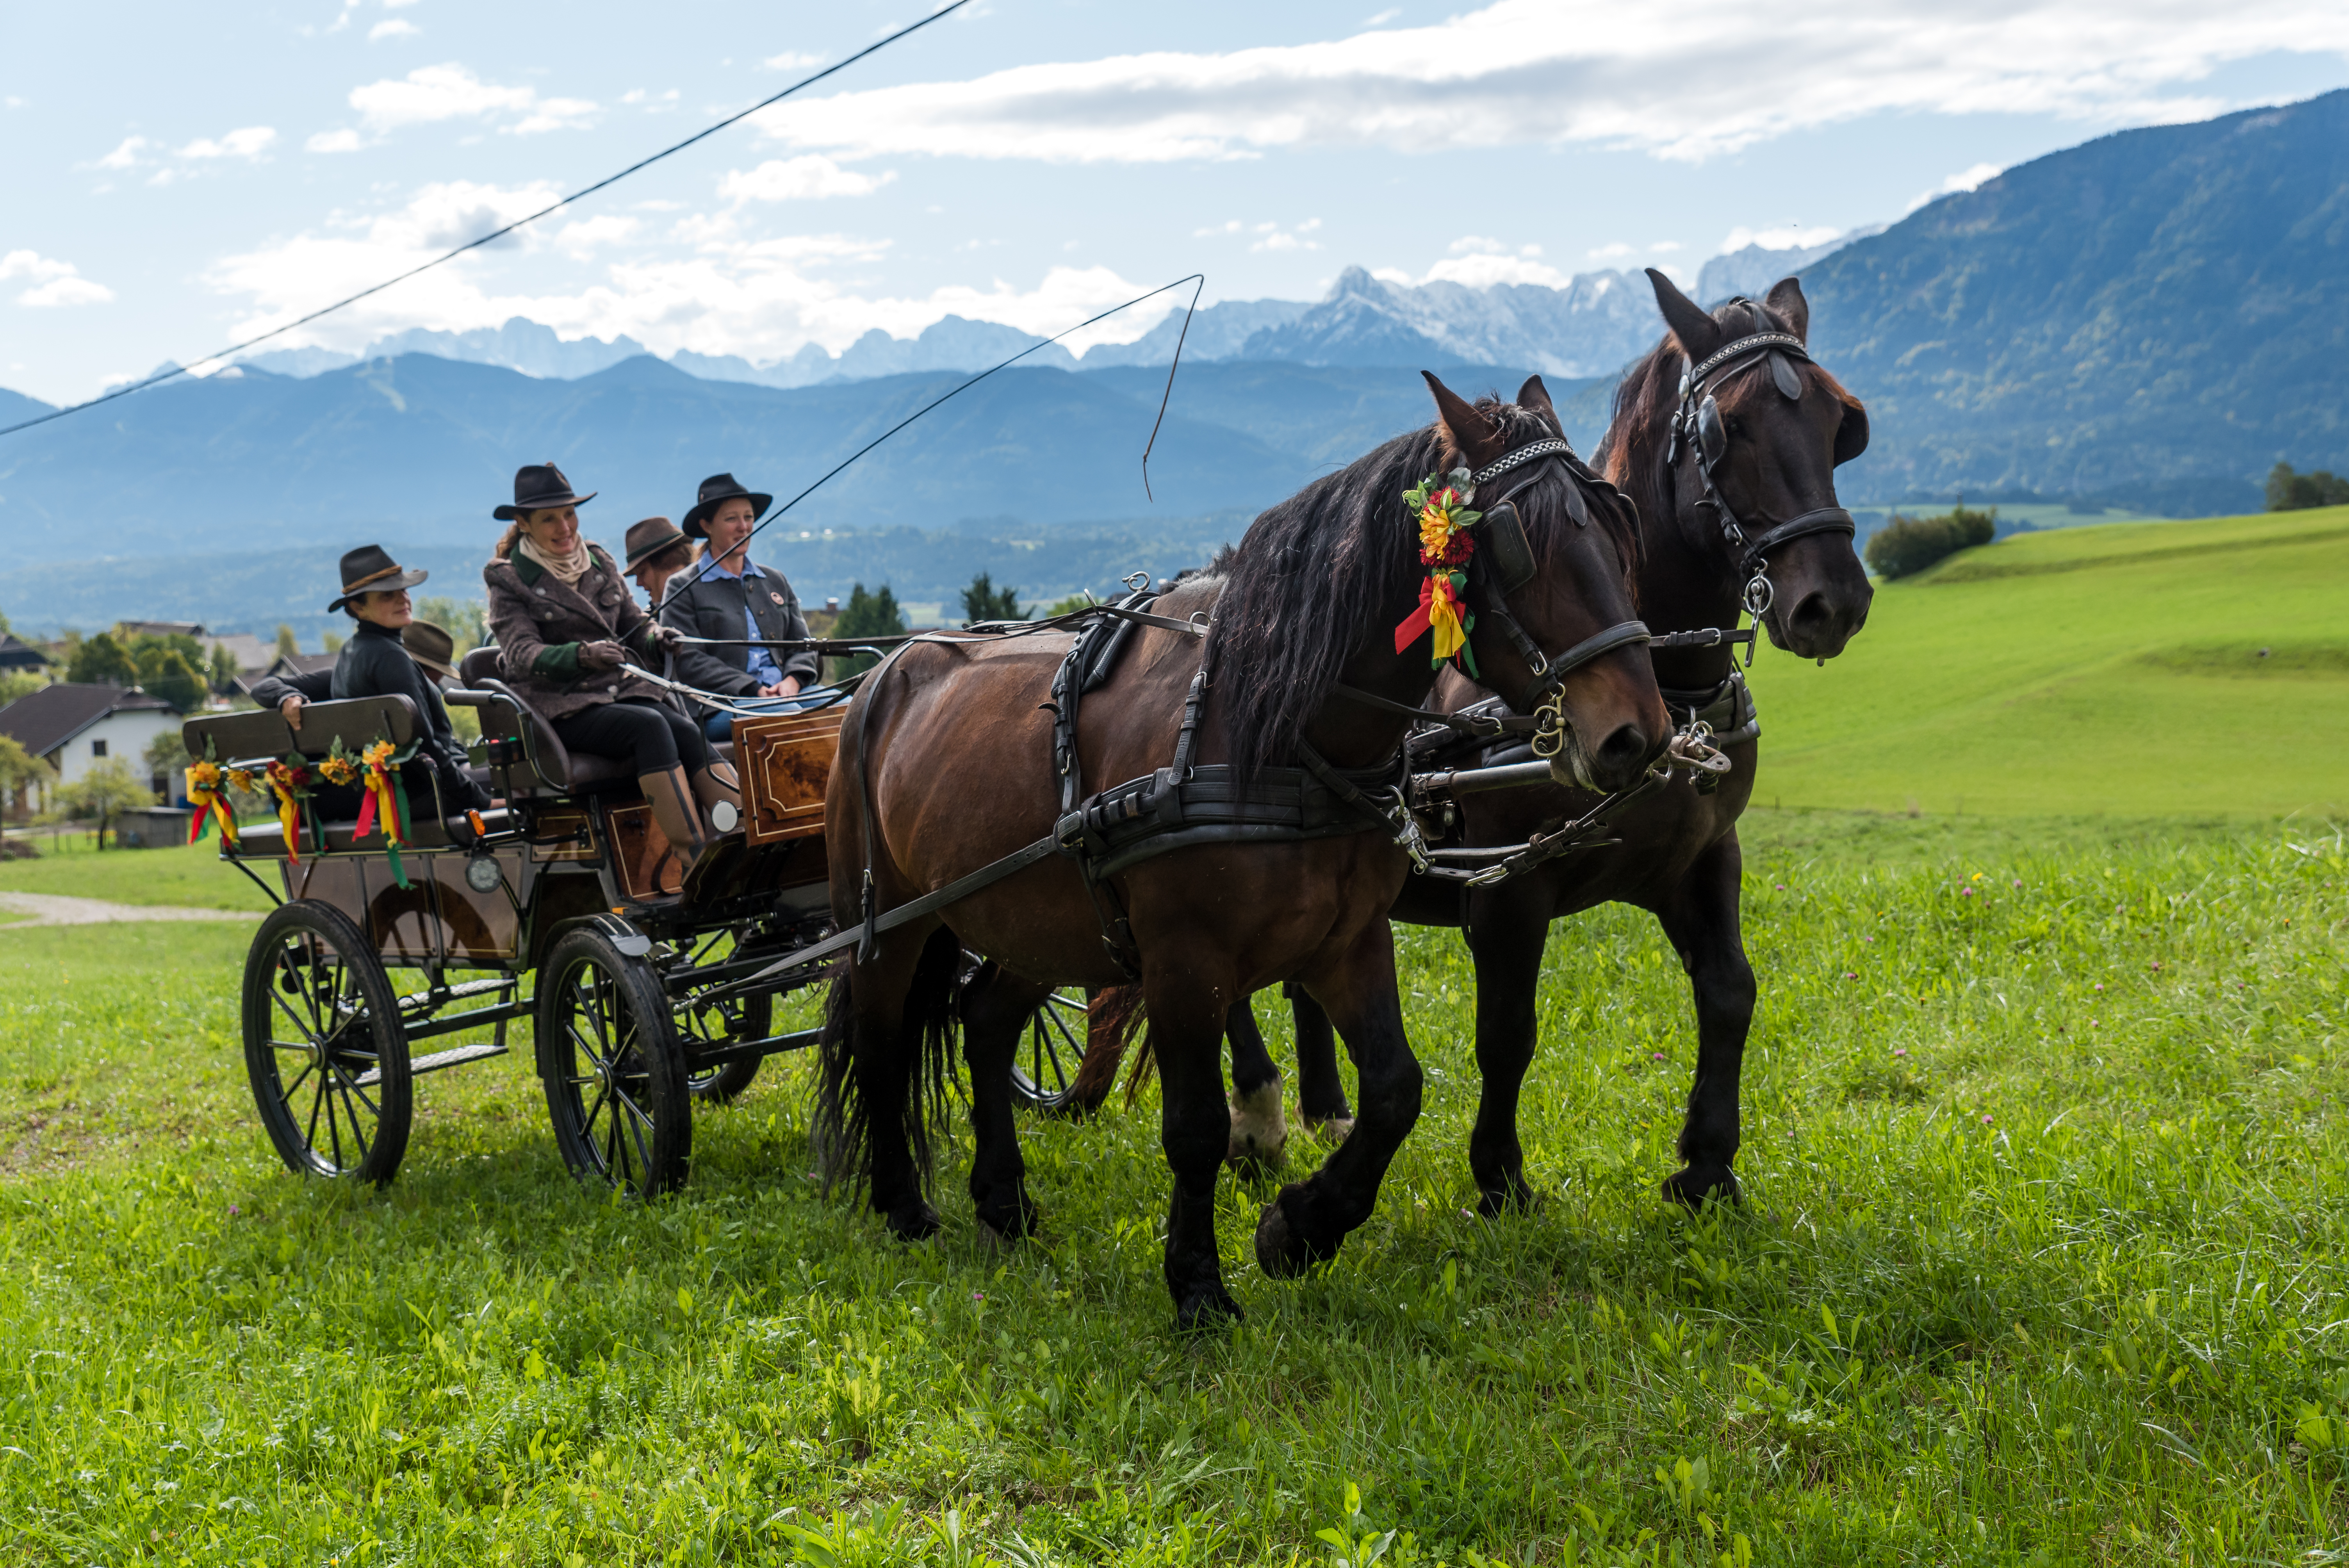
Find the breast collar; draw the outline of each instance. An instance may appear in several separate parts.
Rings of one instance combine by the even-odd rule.
[[[1767,355],[1777,390],[1791,400],[1800,397],[1802,387],[1792,362],[1813,363],[1801,338],[1785,332],[1764,332],[1738,338],[1682,372],[1665,463],[1668,480],[1685,451],[1693,455],[1702,494],[1695,504],[1713,511],[1723,537],[1738,558],[1738,570],[1747,577],[1743,594],[1744,608],[1758,620],[1771,606],[1775,592],[1768,575],[1768,556],[1783,545],[1809,535],[1832,531],[1854,536],[1857,525],[1849,511],[1837,507],[1818,508],[1785,521],[1751,529],[1734,514],[1720,487],[1716,471],[1728,454],[1728,436],[1711,387],[1760,356]]]

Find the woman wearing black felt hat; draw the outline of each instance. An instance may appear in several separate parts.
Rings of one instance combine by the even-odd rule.
[[[514,503],[497,507],[495,517],[511,522],[483,573],[503,678],[549,723],[568,749],[607,757],[635,774],[669,846],[690,864],[711,835],[702,811],[724,804],[713,825],[722,831],[740,817],[733,769],[714,756],[699,727],[663,701],[660,690],[634,677],[626,660],[631,651],[649,666],[674,636],[634,603],[616,561],[580,535],[577,508],[594,495],[578,495],[555,464],[524,466],[516,475]]]
[[[682,647],[678,655],[678,678],[696,688],[737,699],[736,707],[787,708],[797,705],[788,701],[816,682],[819,660],[813,653],[743,645],[747,643],[805,640],[811,635],[796,593],[780,570],[753,564],[748,554],[749,537],[773,498],[741,487],[729,472],[702,480],[695,505],[681,520],[684,535],[708,541],[704,557],[672,581],[658,611],[663,624],[688,635],[733,646]],[[732,717],[722,709],[710,711],[707,730],[715,738],[730,732]]]

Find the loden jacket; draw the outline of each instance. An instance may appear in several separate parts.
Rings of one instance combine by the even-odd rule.
[[[568,717],[623,696],[658,702],[665,696],[659,688],[637,680],[627,666],[602,672],[583,671],[578,658],[583,644],[614,640],[653,665],[658,657],[656,624],[634,601],[613,557],[599,546],[589,544],[595,562],[575,585],[568,585],[517,552],[494,559],[484,570],[490,624],[501,652],[502,675],[509,686],[549,721]]]

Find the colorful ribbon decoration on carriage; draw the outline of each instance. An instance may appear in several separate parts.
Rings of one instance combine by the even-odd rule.
[[[406,877],[398,848],[409,841],[406,827],[409,816],[404,787],[399,779],[398,766],[414,754],[413,747],[405,754],[398,753],[389,740],[377,740],[364,748],[357,760],[365,791],[354,833],[354,840],[362,839],[379,822],[395,882],[404,890],[411,885]]]
[[[185,770],[187,795],[196,812],[191,819],[188,842],[192,845],[203,837],[216,820],[219,825],[222,842],[231,851],[241,848],[233,813],[224,798],[227,783],[222,768],[216,762],[208,758],[195,762]]]
[[[1417,517],[1420,531],[1420,559],[1427,573],[1421,587],[1419,607],[1395,629],[1395,651],[1402,654],[1422,634],[1433,632],[1433,665],[1439,667],[1456,656],[1472,678],[1479,674],[1466,639],[1475,622],[1464,604],[1465,567],[1475,547],[1469,531],[1481,519],[1482,513],[1468,509],[1455,483],[1445,483],[1444,476],[1432,475],[1404,494],[1407,508]],[[1466,470],[1457,470],[1452,479],[1461,480]]]
[[[264,770],[264,778],[276,801],[276,810],[286,856],[291,862],[299,865],[303,820],[300,802],[308,797],[306,768],[298,763],[279,760],[268,763]]]

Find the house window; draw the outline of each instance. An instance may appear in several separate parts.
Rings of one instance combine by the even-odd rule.
[[[95,758],[102,758],[108,756],[108,741],[104,738],[98,738],[91,741],[91,756]]]

